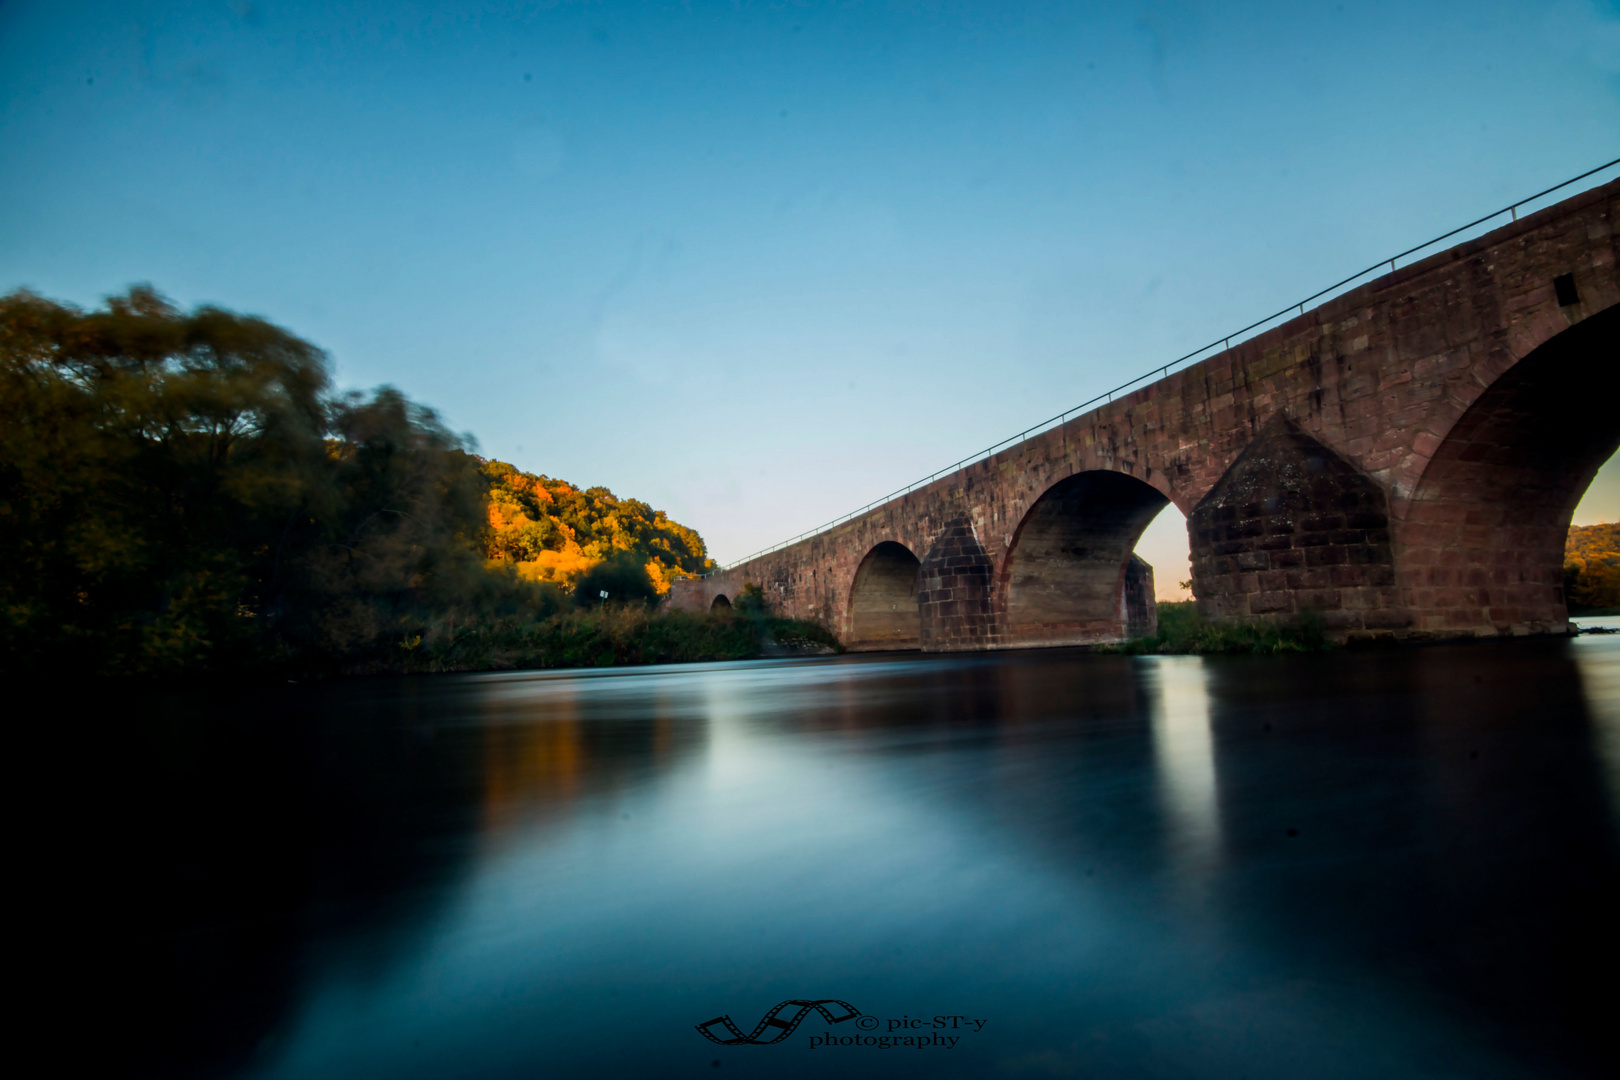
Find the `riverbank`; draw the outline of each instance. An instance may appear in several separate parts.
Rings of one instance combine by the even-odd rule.
[[[407,674],[496,670],[586,668],[739,660],[788,655],[813,655],[843,652],[835,636],[817,623],[767,616],[651,611],[637,604],[596,609],[568,611],[537,619],[486,619],[459,626],[451,622],[426,628],[422,633],[404,635],[389,649],[328,664],[309,674],[326,675]]]
[[[1323,651],[1333,646],[1319,617],[1303,616],[1284,623],[1216,623],[1205,620],[1198,614],[1195,601],[1158,603],[1158,630],[1154,636],[1133,639],[1120,645],[1099,647],[1098,651],[1135,655],[1154,654],[1267,654]]]

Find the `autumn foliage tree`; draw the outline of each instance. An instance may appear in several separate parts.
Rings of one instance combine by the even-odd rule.
[[[605,487],[577,488],[564,481],[521,471],[504,462],[488,461],[482,469],[490,483],[488,556],[509,563],[527,580],[571,583],[600,563],[624,552],[639,556],[657,594],[667,593],[670,581],[682,574],[700,573],[713,568],[700,535],[639,500],[619,498]]]

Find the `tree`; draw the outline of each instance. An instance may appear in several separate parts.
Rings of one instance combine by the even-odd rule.
[[[281,547],[274,540],[296,516],[323,467],[324,392],[328,386],[325,354],[266,321],[205,306],[186,316],[148,287],[137,287],[90,314],[21,291],[0,299],[0,517],[0,636],[12,662],[68,655],[98,671],[178,670],[207,657],[240,651],[257,629],[248,620],[264,609]]]
[[[564,481],[521,471],[506,462],[488,461],[482,467],[490,485],[488,558],[514,563],[523,575],[541,581],[572,582],[597,563],[621,551],[640,554],[660,593],[668,590],[668,581],[683,574],[704,572],[713,568],[700,535],[639,500],[621,499],[605,487],[579,489]]]
[[[645,560],[634,552],[618,552],[595,565],[581,575],[573,592],[577,603],[586,608],[609,603],[655,603],[660,596],[647,571]]]

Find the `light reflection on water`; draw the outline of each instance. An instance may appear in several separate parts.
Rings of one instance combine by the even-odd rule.
[[[1161,657],[1146,665],[1149,678],[1157,682],[1158,695],[1151,714],[1159,785],[1182,876],[1190,882],[1201,881],[1214,866],[1219,856],[1220,819],[1216,802],[1216,778],[1205,667],[1202,657]]]
[[[1595,1076],[1607,1022],[1576,990],[1614,954],[1620,638],[1286,658],[1123,658],[1062,651],[947,657],[864,657],[571,674],[506,674],[306,687],[264,707],[312,717],[287,754],[318,745],[325,783],[350,795],[371,830],[320,864],[367,858],[386,840],[392,860],[360,885],[336,890],[323,869],[272,919],[278,996],[263,992],[269,969],[241,961],[219,991],[249,997],[241,1049],[221,1048],[200,1070],[257,1077],[612,1076]],[[819,1019],[779,1046],[714,1047],[692,1025],[728,1012],[747,1030],[770,1005],[794,997],[841,998],[878,1017],[965,1015],[990,1021],[952,1049],[807,1048]]]
[[[1620,616],[1585,616],[1572,619],[1580,628],[1597,627],[1614,631],[1614,635],[1584,636],[1578,639],[1578,654],[1583,660],[1578,666],[1587,701],[1597,733],[1596,744],[1605,764],[1611,795],[1616,805],[1620,805],[1620,664],[1601,662],[1597,658],[1608,651],[1601,643],[1620,641]]]

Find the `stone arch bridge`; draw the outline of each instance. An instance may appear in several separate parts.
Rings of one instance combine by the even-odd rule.
[[[1260,335],[786,548],[702,578],[677,581],[669,603],[685,610],[709,610],[756,582],[782,614],[823,621],[852,649],[965,650],[1117,641],[1154,625],[1152,570],[1131,554],[1144,527],[1169,502],[1188,517],[1195,598],[1204,616],[1219,620],[1270,620],[1317,611],[1335,636],[1435,637],[1566,632],[1562,547],[1574,506],[1620,440],[1620,280],[1616,267],[1617,180],[1361,286]]]

